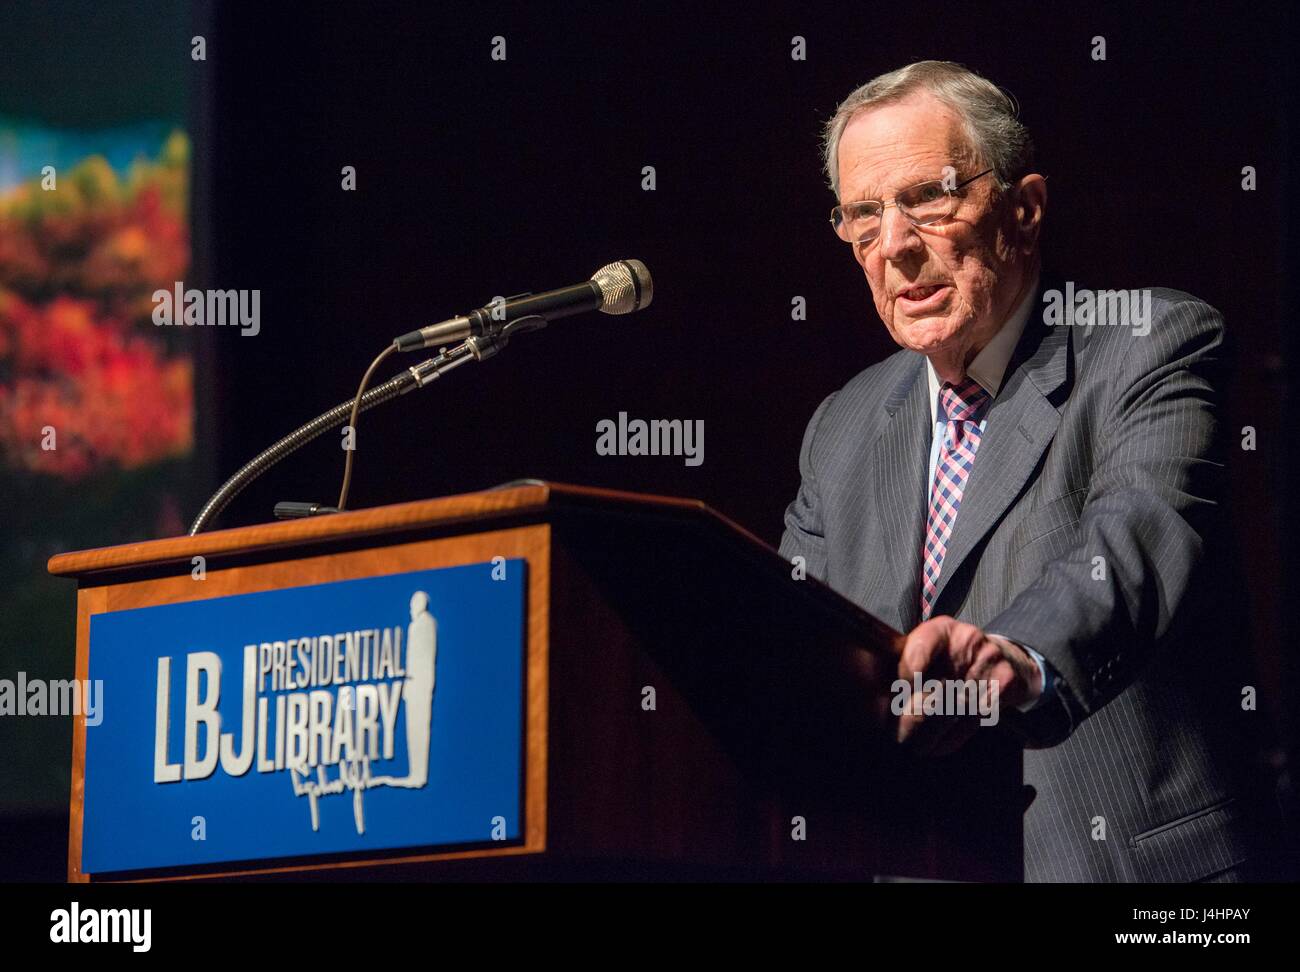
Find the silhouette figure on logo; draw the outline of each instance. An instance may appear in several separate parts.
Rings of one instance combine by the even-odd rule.
[[[410,601],[411,622],[408,627],[407,650],[407,675],[403,688],[405,705],[407,749],[409,764],[408,775],[403,779],[394,780],[395,785],[421,789],[427,781],[432,705],[435,682],[436,647],[436,621],[428,610],[428,595],[422,591],[416,591]]]

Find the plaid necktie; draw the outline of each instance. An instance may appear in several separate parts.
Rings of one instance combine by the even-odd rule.
[[[944,437],[937,460],[929,507],[923,561],[921,592],[921,617],[923,621],[931,615],[941,569],[948,543],[981,438],[979,425],[991,397],[973,378],[968,377],[957,385],[945,382],[940,389],[938,415],[945,423]]]

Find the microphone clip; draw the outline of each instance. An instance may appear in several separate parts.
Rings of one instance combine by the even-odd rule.
[[[532,315],[507,322],[499,327],[486,329],[481,333],[473,335],[465,339],[464,344],[477,361],[482,361],[500,352],[514,335],[545,328],[550,321],[539,315]]]

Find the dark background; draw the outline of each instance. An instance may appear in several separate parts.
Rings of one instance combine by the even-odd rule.
[[[617,257],[640,257],[655,275],[654,306],[630,318],[579,317],[517,340],[501,356],[367,414],[360,422],[353,508],[478,489],[524,476],[702,498],[774,545],[798,482],[797,451],[805,424],[822,397],[893,350],[856,263],[825,220],[834,202],[821,174],[820,128],[843,96],[870,77],[923,57],[959,60],[1016,95],[1049,182],[1044,265],[1082,288],[1177,287],[1223,310],[1234,350],[1225,428],[1236,443],[1243,425],[1257,428],[1257,450],[1230,449],[1237,582],[1223,602],[1247,617],[1229,653],[1252,652],[1275,742],[1259,753],[1286,788],[1296,682],[1287,606],[1297,593],[1289,563],[1295,530],[1283,489],[1297,347],[1283,295],[1295,202],[1287,189],[1293,71],[1285,12],[1198,4],[1109,10],[1074,4],[793,5],[783,9],[505,4],[220,4],[195,6],[195,22],[207,38],[207,62],[190,63],[188,42],[175,53],[193,74],[198,287],[261,289],[262,333],[247,339],[232,329],[202,335],[212,394],[200,407],[201,438],[213,459],[211,487],[278,436],[351,394],[370,359],[397,334],[514,293],[569,285]],[[335,501],[344,462],[337,432],[328,434],[244,492],[217,525],[265,522],[277,500]],[[681,458],[597,456],[595,423],[623,411],[633,418],[704,419],[705,463],[687,468]],[[86,42],[74,52],[83,69],[112,56],[111,46]],[[65,864],[57,853],[29,864],[27,873],[59,879]],[[358,191],[341,191],[341,166],[356,166]],[[490,59],[493,35],[506,37],[507,61]],[[807,39],[807,61],[790,59],[793,35]],[[1244,165],[1257,167],[1258,190],[1241,190]],[[656,167],[657,190],[641,190],[642,166]],[[807,298],[807,321],[791,320],[793,297]],[[1092,37],[1105,37],[1107,60],[1092,60]],[[66,820],[34,824],[66,840]]]

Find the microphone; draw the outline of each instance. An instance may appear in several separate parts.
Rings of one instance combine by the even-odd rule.
[[[473,337],[497,335],[508,323],[528,317],[539,317],[548,321],[596,310],[609,314],[622,315],[640,310],[650,305],[653,295],[653,283],[647,267],[638,259],[615,261],[601,268],[586,282],[538,294],[527,294],[494,303],[468,313],[399,336],[394,342],[398,351],[412,351]]]

